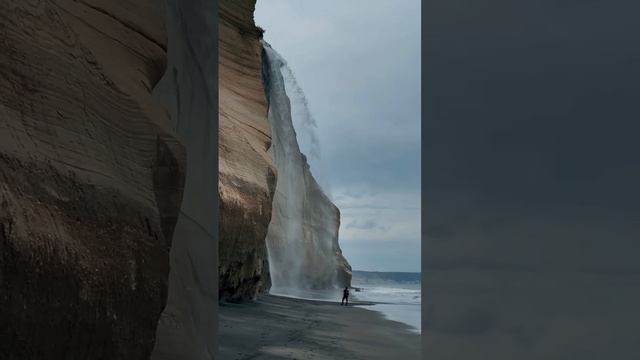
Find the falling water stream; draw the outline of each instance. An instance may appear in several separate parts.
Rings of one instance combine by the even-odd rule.
[[[286,63],[280,68],[285,84],[285,91],[290,100],[291,106],[291,115],[293,126],[296,131],[296,138],[301,151],[306,157],[315,179],[320,185],[323,191],[328,194],[329,189],[329,183],[326,177],[326,172],[325,165],[321,157],[321,150],[319,137],[317,133],[317,124],[315,118],[311,112],[306,95],[298,83],[294,74],[290,67]]]
[[[306,156],[302,154],[296,132],[296,128],[306,140],[310,157],[319,157],[319,142],[315,132],[316,124],[309,110],[305,96],[283,58],[264,41],[264,68],[265,86],[269,105],[268,116],[272,131],[272,144],[269,150],[277,170],[277,179],[272,208],[272,216],[266,239],[272,287],[271,293],[299,296],[305,292],[337,288],[337,263],[339,214],[338,210],[331,202],[311,174]],[[292,102],[297,110],[292,114]]]

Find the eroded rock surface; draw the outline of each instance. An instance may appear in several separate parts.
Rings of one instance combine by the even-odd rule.
[[[309,250],[304,253],[306,257],[304,261],[303,271],[305,275],[303,279],[312,287],[324,289],[336,286],[341,288],[351,284],[352,268],[342,253],[339,243],[340,211],[337,207],[326,195],[311,173],[309,166],[305,163],[303,167],[304,181],[305,186],[303,220],[303,237]],[[336,265],[332,267],[325,267],[329,258]]]
[[[275,173],[271,159],[267,152],[272,137],[267,117],[267,107],[262,77],[261,53],[262,49],[260,42],[261,30],[256,27],[253,18],[255,0],[221,0],[219,4],[219,48],[220,52],[219,157],[220,242],[219,246],[220,276],[219,288],[221,298],[226,299],[250,298],[269,287],[269,280],[265,239],[271,215],[271,204],[275,183]]]
[[[166,300],[170,245],[182,196],[185,160],[184,149],[170,128],[167,113],[151,96],[151,91],[166,69],[166,36],[162,8],[158,1],[24,1],[4,0],[0,5],[0,358],[8,359],[148,359],[154,344],[156,325]]]
[[[273,124],[269,122],[269,96],[274,96],[267,87],[270,71],[265,65],[265,55],[261,44],[262,30],[256,27],[253,17],[255,0],[232,1],[224,0],[219,2],[220,99],[219,149],[220,249],[219,284],[220,296],[224,299],[236,299],[251,298],[272,286],[271,282],[286,273],[285,277],[299,277],[306,287],[325,288],[350,283],[351,268],[342,255],[338,242],[339,211],[324,194],[314,179],[299,149],[294,135],[289,139],[299,161],[294,164],[296,181],[300,188],[292,190],[296,195],[295,209],[279,203],[274,203],[274,197],[285,198],[282,189],[296,187],[282,177],[284,167],[277,164],[272,146],[275,136]],[[275,267],[269,261],[267,251],[269,240],[287,250],[273,252],[270,256],[282,265],[278,274],[268,272]],[[299,225],[299,242],[293,246],[285,240],[292,224]],[[294,132],[289,112],[287,126]],[[281,195],[276,194],[277,183],[281,185]],[[287,212],[296,213],[288,218]],[[287,146],[279,143],[275,147]]]

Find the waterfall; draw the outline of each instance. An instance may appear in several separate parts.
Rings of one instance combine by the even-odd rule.
[[[316,179],[325,193],[328,193],[329,187],[329,183],[325,176],[326,171],[321,158],[321,150],[319,138],[317,134],[317,124],[315,119],[311,112],[306,95],[298,83],[293,72],[285,60],[280,69],[285,83],[285,91],[290,100],[291,106],[291,114],[293,126],[296,131],[297,140],[301,151],[306,157],[315,179]]]
[[[277,170],[277,179],[272,208],[272,216],[266,238],[272,287],[271,293],[290,294],[298,290],[335,288],[342,285],[339,274],[343,259],[338,244],[339,211],[324,193],[312,175],[306,156],[302,154],[297,137],[296,128],[307,138],[311,157],[319,157],[319,144],[315,129],[316,125],[305,98],[285,60],[264,41],[263,61],[266,93],[269,105],[268,118],[272,131],[272,144],[269,150]],[[287,93],[287,83],[295,102],[301,109],[292,115],[291,101]]]

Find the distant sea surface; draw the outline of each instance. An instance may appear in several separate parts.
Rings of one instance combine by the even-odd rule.
[[[352,286],[357,289],[350,289],[351,300],[375,303],[374,305],[361,305],[363,308],[380,312],[388,319],[404,323],[410,326],[417,333],[421,333],[421,292],[420,273],[378,272],[353,271]],[[324,290],[307,290],[271,287],[270,293],[274,295],[296,298],[339,303],[342,296],[342,289]]]
[[[404,323],[412,327],[415,332],[421,333],[421,292],[420,273],[380,272],[375,272],[353,271],[352,287],[356,288],[360,291],[351,290],[351,295],[354,300],[372,302],[377,304],[363,307],[382,313],[388,319]]]

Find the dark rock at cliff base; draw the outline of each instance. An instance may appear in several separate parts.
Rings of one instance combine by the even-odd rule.
[[[0,1],[0,359],[148,359],[154,344],[156,324],[165,305],[169,267],[169,250],[182,196],[185,160],[184,149],[170,128],[167,114],[149,93],[165,71],[166,47],[164,16],[156,1],[6,1]]]

